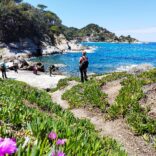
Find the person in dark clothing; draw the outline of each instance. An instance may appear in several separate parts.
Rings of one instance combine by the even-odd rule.
[[[18,64],[16,60],[13,62],[13,68],[16,73],[18,73]]]
[[[34,65],[33,70],[33,72],[36,76],[37,74],[38,69],[37,65]]]
[[[3,79],[7,79],[6,70],[7,70],[6,67],[5,61],[1,66],[2,77]]]
[[[56,71],[55,70],[55,66],[53,65],[52,64],[49,68],[50,76],[52,76],[52,72]]]
[[[79,60],[80,65],[79,68],[81,76],[81,82],[84,82],[84,80],[87,81],[88,80],[87,77],[87,70],[89,62],[88,61],[88,56],[87,58],[86,53],[84,50],[82,53],[82,57],[80,57],[80,62]]]

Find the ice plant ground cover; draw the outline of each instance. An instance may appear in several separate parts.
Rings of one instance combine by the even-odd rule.
[[[77,85],[70,90],[64,93],[64,94],[62,97],[63,99],[68,100],[69,103],[71,108],[85,106],[97,107],[103,112],[105,112],[107,107],[109,106],[109,104],[107,100],[107,95],[101,91],[101,86],[107,82],[122,78],[123,78],[129,75],[121,71],[121,73],[113,73],[99,80],[96,79],[96,76],[93,76],[91,80],[83,84],[82,83],[78,85]]]
[[[0,156],[5,156],[6,154],[10,155],[16,153],[17,149],[16,142],[14,139],[6,138],[0,138]]]
[[[58,155],[63,155],[72,156],[76,155],[81,156],[88,155],[92,156],[96,155],[101,156],[110,156],[116,155],[125,156],[127,155],[121,146],[114,140],[110,138],[100,138],[98,134],[95,130],[93,125],[89,121],[85,120],[78,120],[68,111],[63,110],[58,106],[51,101],[51,97],[44,91],[33,88],[22,82],[18,82],[13,80],[0,80],[0,138],[16,138],[16,144],[18,149],[15,154],[19,156],[44,156],[48,156],[53,154]],[[58,147],[57,151],[54,150]],[[50,140],[53,139],[54,141]]]
[[[132,75],[124,73],[113,73],[106,76],[101,79],[97,80],[96,81],[93,77],[93,80],[84,84],[80,84],[76,86],[64,93],[63,98],[63,99],[67,100],[70,104],[71,108],[76,107],[88,106],[88,105],[99,108],[101,111],[105,113],[106,117],[110,120],[114,120],[121,117],[126,119],[126,120],[134,134],[140,135],[144,137],[145,138],[152,138],[150,139],[145,139],[146,141],[149,140],[156,148],[156,120],[155,120],[148,116],[148,110],[149,112],[149,108],[143,109],[139,103],[139,100],[144,97],[142,87],[149,84],[156,83],[156,69],[151,70],[138,75]],[[101,86],[110,81],[116,80],[118,79],[122,79],[122,87],[113,105],[109,105],[106,100],[107,96],[102,93],[100,86]]]

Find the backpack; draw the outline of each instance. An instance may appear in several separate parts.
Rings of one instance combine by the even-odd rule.
[[[88,60],[84,60],[80,65],[80,69],[84,69],[88,68],[89,62]]]
[[[4,63],[1,65],[1,70],[4,71],[6,70],[6,67]]]

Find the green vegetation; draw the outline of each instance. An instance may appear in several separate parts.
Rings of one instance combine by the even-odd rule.
[[[81,80],[77,77],[71,77],[67,78],[59,80],[58,85],[57,83],[57,87],[52,89],[51,92],[55,92],[56,90],[63,89],[67,86],[68,86],[69,81],[75,81],[79,82]]]
[[[4,80],[6,81],[0,79],[0,133],[0,137],[5,137],[16,138],[18,147],[18,152],[14,155],[26,156],[36,156],[51,155],[54,144],[48,138],[48,134],[52,131],[56,132],[59,138],[63,138],[67,139],[67,143],[60,148],[67,155],[76,155],[80,156],[87,155],[110,156],[116,155],[125,156],[126,154],[115,141],[109,138],[99,138],[97,133],[92,125],[86,120],[81,120],[75,119],[71,113],[63,110],[58,106],[51,101],[51,97],[44,91],[33,88],[29,86],[24,83],[11,80]],[[27,143],[26,141],[26,137],[30,139]]]
[[[149,72],[145,72],[139,75],[138,78],[139,78],[144,81],[143,82],[144,85],[147,84],[155,83],[156,81],[156,68],[153,69]]]
[[[139,135],[143,135],[145,139],[146,140],[156,134],[156,121],[148,116],[148,114],[147,114],[149,110],[148,108],[143,108],[139,103],[140,99],[144,97],[144,95],[142,89],[143,86],[148,84],[155,83],[156,81],[156,69],[154,69],[147,72],[145,72],[137,76],[124,73],[114,73],[107,75],[100,79],[96,79],[96,77],[92,77],[94,79],[84,84],[81,84],[74,87],[63,95],[63,98],[69,102],[72,108],[73,107],[80,107],[86,105],[95,106],[99,108],[104,112],[105,112],[108,118],[113,120],[121,117],[126,119],[127,122],[133,131],[135,133]],[[107,101],[106,99],[107,95],[101,92],[101,90],[100,86],[102,86],[108,82],[112,81],[117,79],[123,79],[122,84],[123,86],[113,105],[109,106]]]
[[[86,106],[88,105],[93,107],[97,107],[101,109],[103,113],[104,112],[105,112],[107,107],[109,106],[107,99],[107,95],[101,91],[101,86],[105,84],[107,82],[118,79],[123,78],[129,74],[123,73],[112,73],[111,75],[107,75],[102,78],[103,79],[98,80],[93,76],[91,80],[83,84],[80,84],[74,87],[70,90],[69,90],[64,94],[62,98],[68,101],[70,105],[71,108],[76,107]]]
[[[50,28],[53,26],[58,27],[57,34],[58,32],[59,34],[61,30],[59,27],[61,25],[61,21],[58,16],[54,13],[49,11],[45,11],[45,6],[40,4],[38,9],[34,7],[27,3],[18,3],[18,4],[13,0],[1,0],[0,3],[0,24],[1,22],[0,29],[0,41],[8,43],[18,41],[21,39],[27,38],[31,39],[36,42],[38,42],[45,39],[44,38],[45,34],[46,34],[50,37],[53,42],[51,43],[54,43],[54,33]]]
[[[97,41],[110,42],[129,42],[129,43],[137,41],[136,39],[129,37],[131,36],[126,36],[126,37],[124,36],[118,37],[113,33],[104,28],[99,26],[96,24],[90,24],[86,26],[81,29],[73,28],[75,27],[69,27],[63,26],[63,32],[67,38],[67,39],[72,40],[70,39],[74,39],[76,38],[81,41],[82,40],[86,37],[90,37],[88,38],[92,41],[96,41],[99,42]]]
[[[63,34],[65,35],[68,40],[71,40],[76,39],[81,41],[84,39],[82,38],[90,37],[90,40],[95,41],[116,42],[133,42],[137,41],[137,40],[130,37],[131,36],[123,37],[125,36],[118,37],[113,33],[104,28],[101,27],[95,24],[90,24],[85,27],[81,29],[79,29],[72,27],[68,27],[63,25],[61,20],[56,14],[52,12],[47,10],[47,6],[46,6],[42,4],[38,4],[36,8],[29,4],[30,3],[25,3],[20,0],[0,0],[0,24],[1,22],[0,29],[0,41],[3,42],[7,43],[19,41],[22,39],[28,38],[35,42],[36,44],[40,44],[41,41],[47,41],[47,36],[51,39],[51,43],[55,45],[55,39],[54,35]]]
[[[95,106],[99,107],[102,111],[105,111],[107,104],[108,106],[108,101],[106,99],[107,96],[101,90],[99,85],[96,81],[92,80],[92,81],[87,82],[83,84],[80,84],[74,87],[70,90],[65,93],[62,98],[66,100],[70,103],[70,107],[77,107],[90,105],[94,107]]]
[[[109,114],[111,118],[116,118],[120,116],[122,116],[126,118],[133,131],[137,133],[138,134],[142,135],[146,133],[152,134],[156,134],[156,121],[150,118],[147,114],[148,109],[143,109],[139,103],[139,100],[144,97],[144,95],[142,89],[143,85],[156,82],[156,76],[155,78],[156,72],[156,70],[155,69],[148,72],[145,72],[137,77],[133,76],[129,76],[126,80],[123,81],[123,86],[125,86],[121,89],[120,93],[117,98],[115,104],[110,107],[108,111]]]
[[[101,86],[102,86],[108,82],[110,82],[114,80],[126,78],[129,74],[128,74],[125,72],[117,72],[109,74],[108,75],[99,80],[100,87]]]

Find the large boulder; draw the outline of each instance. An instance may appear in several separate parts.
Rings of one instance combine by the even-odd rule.
[[[24,65],[23,63],[23,66],[20,68],[24,70],[28,70],[33,71],[34,67],[37,66],[38,70],[38,71],[43,72],[45,72],[45,69],[43,64],[39,62],[26,62],[28,63]]]

